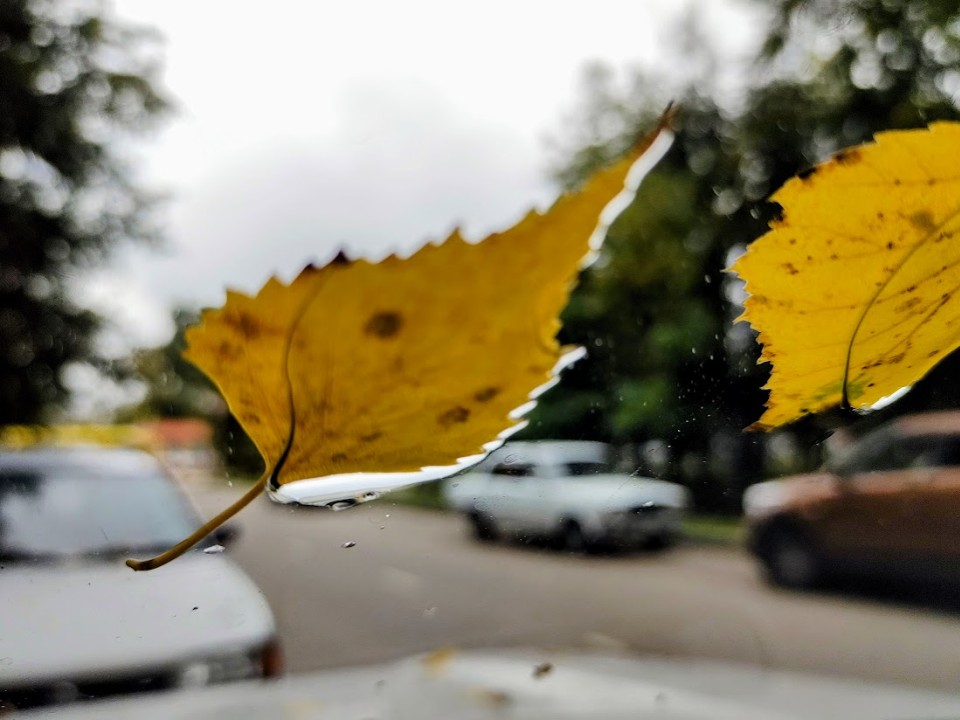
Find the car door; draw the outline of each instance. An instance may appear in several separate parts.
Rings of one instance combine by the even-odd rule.
[[[912,515],[910,549],[916,552],[920,561],[951,568],[960,560],[960,435],[938,434],[921,436],[911,439],[917,450],[912,466],[923,475],[911,488],[910,498]]]
[[[932,470],[917,460],[924,454],[926,447],[887,430],[865,437],[844,463],[837,467],[835,492],[811,509],[809,518],[824,551],[831,556],[874,562],[896,561],[923,553],[924,517],[918,510],[917,500],[921,489],[930,482]]]
[[[535,495],[537,486],[536,469],[532,463],[516,462],[501,462],[490,468],[490,491],[487,501],[487,511],[493,518],[501,529],[511,533],[527,533],[535,531],[538,521],[536,514],[531,511],[536,508]]]

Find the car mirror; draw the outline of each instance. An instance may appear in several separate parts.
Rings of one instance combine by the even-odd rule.
[[[228,523],[220,526],[210,536],[215,543],[224,547],[228,547],[232,543],[239,537],[240,531],[237,525]]]

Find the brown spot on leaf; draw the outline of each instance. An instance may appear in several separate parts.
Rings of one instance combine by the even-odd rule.
[[[834,159],[841,165],[847,165],[855,163],[859,161],[861,157],[859,149],[854,148],[850,148],[839,151],[834,155]]]
[[[797,173],[797,177],[804,181],[808,180],[815,175],[818,170],[817,166],[810,166],[812,167],[805,168],[801,170]]]
[[[254,340],[260,336],[261,332],[261,328],[257,320],[242,312],[234,314],[226,314],[225,321],[247,340]]]
[[[484,403],[490,401],[500,393],[500,389],[496,387],[488,387],[478,391],[474,395],[474,399],[478,402]]]
[[[339,453],[334,453],[331,457],[331,461],[334,463],[341,463],[347,460],[346,454],[341,452],[337,452]]]
[[[792,263],[788,262],[783,264],[783,268],[791,275],[795,275],[799,273],[796,267]]]
[[[467,421],[470,415],[470,410],[461,406],[456,406],[438,415],[437,420],[438,424],[445,429],[450,427],[455,424],[463,423]]]
[[[923,232],[929,232],[936,228],[932,215],[929,211],[923,210],[912,214],[909,218],[910,223],[916,228]]]
[[[382,339],[392,338],[398,334],[403,324],[403,318],[399,313],[391,311],[377,312],[368,320],[364,327],[364,332],[369,335],[373,335]]]
[[[378,431],[376,431],[359,437],[362,442],[373,442],[378,439],[382,437],[383,433]]]
[[[217,348],[217,354],[226,360],[234,360],[240,355],[240,349],[227,341],[222,341]]]
[[[913,308],[923,301],[917,296],[913,296],[907,300],[896,307],[895,311],[899,313],[905,312]]]

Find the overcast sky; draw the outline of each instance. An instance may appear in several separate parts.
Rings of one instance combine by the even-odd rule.
[[[142,169],[149,185],[172,194],[163,218],[168,242],[164,252],[123,251],[110,270],[95,275],[85,284],[87,301],[119,322],[121,345],[162,343],[170,330],[168,309],[174,304],[220,305],[226,286],[254,293],[272,273],[289,280],[308,261],[324,261],[343,246],[349,253],[380,256],[391,250],[409,251],[460,224],[470,237],[508,226],[532,205],[542,206],[552,199],[544,137],[562,132],[561,120],[575,105],[581,71],[587,60],[602,60],[619,69],[634,65],[657,67],[676,17],[691,3],[729,58],[749,53],[756,31],[737,1],[630,0],[581,3],[485,0],[481,3],[433,2],[422,0],[329,3],[277,0],[267,3],[188,2],[184,0],[114,0],[118,16],[157,28],[165,38],[163,86],[179,109],[164,131],[144,144]]]

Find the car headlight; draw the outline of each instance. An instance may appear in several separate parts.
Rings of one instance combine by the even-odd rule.
[[[261,647],[249,652],[228,654],[194,660],[183,665],[177,673],[176,684],[180,687],[188,688],[262,677],[266,678],[279,676],[282,672],[282,655],[279,644],[275,640],[271,640]]]
[[[194,661],[182,667],[179,671],[177,675],[176,683],[178,687],[189,688],[202,687],[209,684],[211,673],[209,664],[204,661]]]

